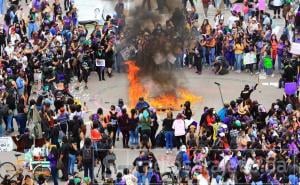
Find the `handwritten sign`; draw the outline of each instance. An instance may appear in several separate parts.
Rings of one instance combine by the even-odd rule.
[[[13,141],[11,137],[0,137],[0,152],[8,152],[13,151]]]

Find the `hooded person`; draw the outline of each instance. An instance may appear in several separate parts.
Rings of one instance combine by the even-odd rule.
[[[243,100],[244,101],[248,99],[250,99],[251,94],[255,89],[256,91],[256,88],[258,84],[255,84],[255,85],[251,90],[249,85],[245,85],[244,90],[241,91],[240,96]]]

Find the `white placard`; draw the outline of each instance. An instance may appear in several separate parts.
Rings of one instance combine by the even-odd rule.
[[[13,151],[13,141],[11,137],[0,137],[0,152],[8,152]]]
[[[244,65],[252,64],[256,63],[256,54],[254,53],[246,53],[243,58],[243,61]]]
[[[300,43],[296,43],[294,41],[291,45],[291,48],[290,53],[294,54],[295,55],[300,55]]]
[[[131,45],[129,46],[128,46],[121,50],[120,53],[124,60],[128,60],[131,56],[132,52],[133,52],[137,49],[132,45]]]
[[[99,59],[97,60],[96,61],[96,66],[99,67],[105,67],[105,60],[103,59]]]

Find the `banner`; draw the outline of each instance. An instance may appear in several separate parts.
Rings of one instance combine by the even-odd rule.
[[[0,152],[8,152],[13,151],[13,141],[11,137],[0,137]]]

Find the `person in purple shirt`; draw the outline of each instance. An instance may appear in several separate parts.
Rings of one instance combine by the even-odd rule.
[[[58,185],[58,172],[57,165],[59,157],[59,155],[58,151],[56,147],[52,147],[49,155],[48,156],[48,160],[50,163],[51,173],[54,185]]]
[[[72,24],[72,19],[71,12],[67,12],[66,16],[63,17],[64,26],[63,27],[64,30],[71,30]]]

